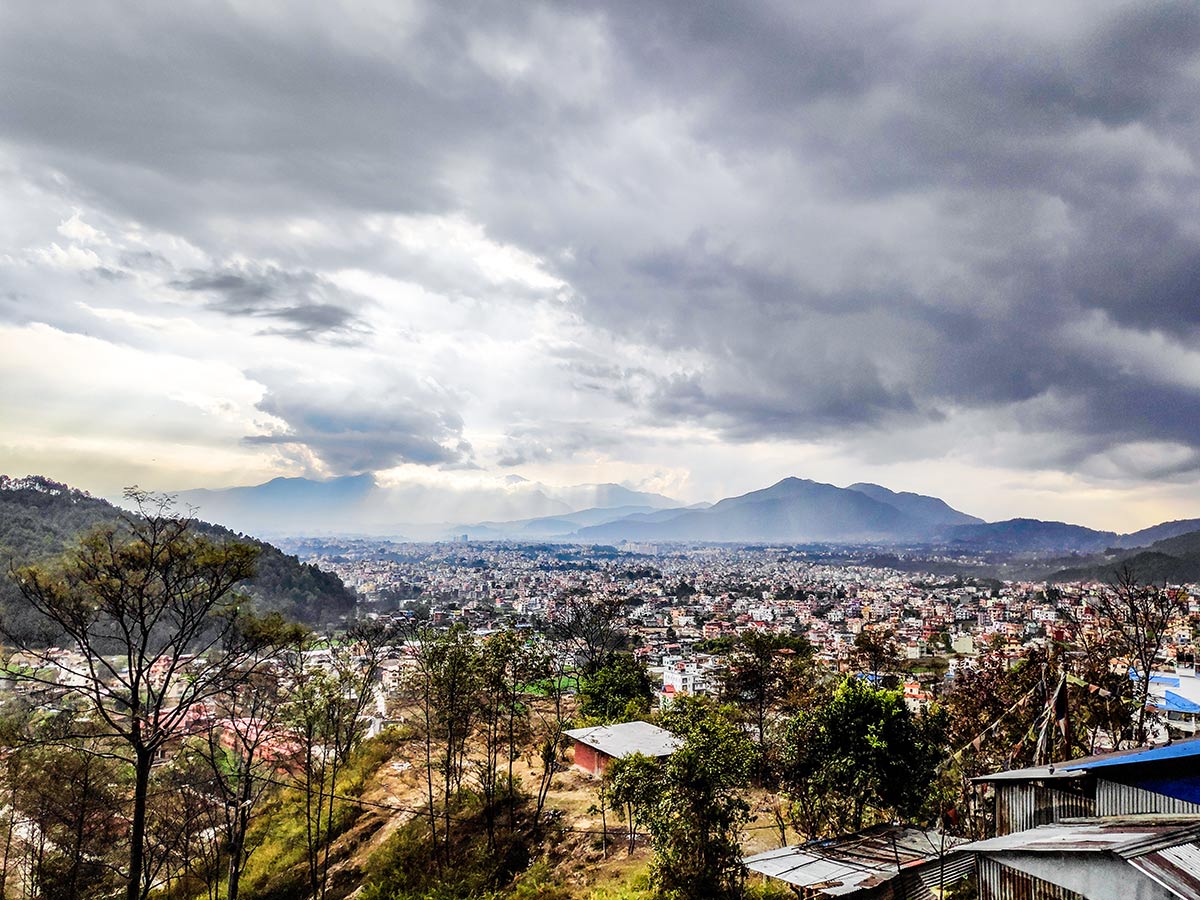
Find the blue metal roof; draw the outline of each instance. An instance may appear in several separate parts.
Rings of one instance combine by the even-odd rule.
[[[1189,699],[1173,691],[1167,690],[1165,693],[1165,698],[1164,702],[1156,704],[1160,709],[1164,709],[1170,712],[1187,713],[1200,713],[1200,705]]]
[[[1150,684],[1163,684],[1170,685],[1172,689],[1180,687],[1180,680],[1174,676],[1168,676],[1168,674],[1161,674],[1154,672],[1150,672]],[[1129,666],[1129,678],[1130,682],[1136,682],[1140,677],[1137,670],[1133,666]]]
[[[1117,766],[1122,766],[1177,759],[1200,757],[1200,738],[1170,744],[1138,751],[1117,753],[1107,757],[1061,764],[1060,767],[1070,770],[1082,769],[1087,770]]]

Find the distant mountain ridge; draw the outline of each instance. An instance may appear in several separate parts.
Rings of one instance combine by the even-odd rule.
[[[680,506],[679,502],[665,496],[610,483],[553,487],[513,476],[504,481],[461,489],[418,483],[383,484],[371,473],[323,480],[281,477],[255,486],[179,491],[179,501],[196,509],[198,515],[253,534],[268,535],[351,533],[398,537],[440,538],[456,533],[476,531],[494,536],[509,529],[495,529],[494,524],[573,515],[587,509],[626,507],[652,510]],[[578,522],[567,530],[590,523]]]
[[[704,510],[670,510],[649,514],[637,514],[577,530],[570,538],[584,542],[673,541],[805,543],[922,543],[969,551],[1043,555],[1094,554],[1110,547],[1143,547],[1155,538],[1182,535],[1200,529],[1200,519],[1165,523],[1125,535],[1066,523],[1023,518],[991,523],[958,510],[938,498],[907,492],[896,492],[879,485],[859,482],[844,488],[800,478],[786,478],[767,488],[725,499]]]
[[[1200,581],[1200,530],[1193,530],[1156,541],[1148,545],[1117,552],[1109,552],[1081,560],[1078,564],[1051,574],[1048,581],[1079,581],[1083,580],[1110,581],[1123,569],[1128,569],[1141,583],[1192,583]],[[1171,532],[1179,522],[1169,522],[1133,534]]]
[[[1114,546],[1122,548],[1145,547],[1158,542],[1193,532],[1200,531],[1200,518],[1195,519],[1175,520],[1158,524],[1132,533],[1119,536]]]
[[[625,539],[646,541],[809,542],[869,542],[925,539],[949,522],[979,522],[983,521],[953,509],[938,499],[912,494],[900,495],[879,486],[860,484],[856,490],[790,476],[767,488],[723,500],[704,510],[680,510],[677,515],[650,518],[628,518],[579,530],[574,536],[581,540],[606,541]]]
[[[292,535],[348,534],[386,536],[395,539],[443,540],[464,535],[477,540],[548,540],[592,543],[697,541],[718,542],[928,544],[965,552],[1025,554],[1042,558],[1145,547],[1156,541],[1200,530],[1200,518],[1179,520],[1124,534],[1060,522],[1021,518],[992,523],[954,508],[939,498],[858,481],[845,488],[797,477],[784,478],[771,486],[709,504],[686,507],[671,498],[610,483],[554,487],[512,475],[502,480],[480,480],[475,487],[451,489],[421,484],[382,484],[369,474],[318,481],[302,478],[279,478],[256,486],[182,492],[178,497],[204,518],[221,521],[246,533]]]
[[[888,504],[909,515],[921,520],[946,525],[959,525],[984,524],[984,520],[954,509],[941,499],[909,492],[895,492],[879,485],[868,483],[854,483],[847,488],[865,494],[875,500]]]
[[[946,543],[966,548],[1034,552],[1044,551],[1093,552],[1113,545],[1119,536],[1115,532],[1101,531],[1061,522],[1018,518],[1001,522],[954,526],[939,535]]]
[[[115,523],[124,512],[103,499],[40,475],[14,479],[0,474],[0,570],[7,571],[9,564],[21,565],[58,556],[88,530]],[[269,543],[238,535],[222,526],[199,521],[198,530],[217,540],[243,540],[260,547],[256,576],[242,586],[266,609],[277,610],[294,619],[311,624],[330,622],[352,610],[357,598],[337,577],[287,555]],[[13,581],[0,575],[0,605],[20,604],[21,598]]]

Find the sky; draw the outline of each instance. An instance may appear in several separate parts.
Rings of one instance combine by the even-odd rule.
[[[613,481],[694,502],[741,493],[792,475],[840,484],[866,480],[933,495],[989,520],[1028,515],[1124,531],[1200,512],[1200,6],[1189,2],[702,2],[276,2],[67,3],[7,0],[0,20],[0,473],[42,473],[107,496],[132,483],[157,491],[257,483],[282,474],[319,478],[373,472],[383,484],[500,485],[513,474],[554,485]]]

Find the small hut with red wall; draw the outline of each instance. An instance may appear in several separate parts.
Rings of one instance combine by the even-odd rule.
[[[681,746],[682,741],[669,731],[642,721],[633,721],[622,723],[570,730],[564,733],[574,742],[574,766],[594,777],[602,777],[609,761],[640,753],[651,758],[662,758],[668,756]]]

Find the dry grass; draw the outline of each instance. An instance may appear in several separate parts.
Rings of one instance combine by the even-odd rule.
[[[557,887],[556,895],[566,895],[577,900],[648,900],[652,895],[645,882],[651,851],[645,838],[639,839],[631,855],[628,851],[624,823],[613,809],[606,813],[609,838],[605,847],[601,834],[602,820],[598,809],[600,781],[571,767],[569,750],[565,769],[554,776],[545,809],[556,822],[555,840],[542,849],[537,875]],[[338,860],[336,881],[348,888],[342,896],[353,897],[367,859],[403,824],[422,812],[425,804],[424,747],[418,739],[404,741],[366,783],[361,795],[365,810],[353,827],[336,841],[331,857]],[[754,789],[747,794],[755,818],[742,838],[746,854],[777,848],[781,843],[771,808],[772,795]],[[531,794],[536,788],[539,773],[526,758],[514,762],[514,775],[521,786]],[[539,896],[535,887],[527,896]],[[789,842],[798,839],[789,831]]]

